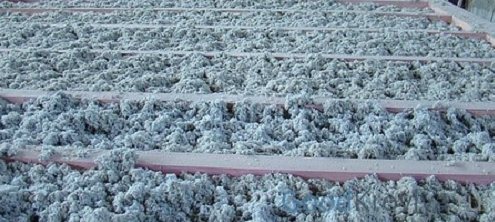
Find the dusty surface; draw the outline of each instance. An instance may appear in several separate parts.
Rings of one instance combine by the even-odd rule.
[[[190,175],[165,175],[155,172],[133,168],[134,156],[126,151],[116,151],[110,156],[100,159],[98,169],[81,172],[72,170],[66,166],[52,165],[46,167],[16,163],[6,164],[0,160],[0,221],[26,221],[30,220],[51,221],[254,221],[425,221],[433,220],[450,221],[491,221],[495,220],[494,207],[494,186],[478,187],[469,185],[463,186],[451,181],[442,184],[432,177],[418,183],[410,178],[404,178],[397,182],[381,182],[372,177],[359,180],[352,180],[340,185],[326,181],[318,180],[305,181],[296,177],[278,174],[259,177],[248,175],[236,179],[224,176]]]
[[[192,104],[149,101],[104,105],[86,101],[81,102],[60,93],[54,96],[42,98],[22,106],[4,105],[1,118],[2,130],[0,130],[2,152],[28,145],[42,145],[48,149],[62,149],[66,147],[77,147],[81,150],[88,149],[105,149],[126,148],[142,150],[158,149],[177,152],[225,153],[360,158],[438,160],[495,161],[495,117],[473,117],[463,111],[451,109],[446,113],[432,112],[420,109],[397,114],[391,114],[372,105],[343,102],[326,104],[324,113],[308,108],[300,108],[308,101],[303,98],[294,98],[287,100],[286,108],[245,103],[240,103],[231,108],[221,102]]]
[[[386,63],[379,61],[353,62],[349,63],[312,56],[305,59],[290,60],[278,60],[271,58],[238,58],[223,56],[210,59],[200,55],[181,56],[149,55],[124,57],[118,54],[109,54],[91,53],[86,50],[74,50],[74,53],[0,53],[0,87],[18,89],[72,90],[166,92],[201,93],[221,92],[234,94],[271,95],[283,96],[289,94],[305,93],[311,95],[324,95],[330,98],[376,98],[478,101],[495,101],[495,72],[493,67],[482,67],[476,64],[459,64],[451,62],[444,62],[423,64],[419,63]]]

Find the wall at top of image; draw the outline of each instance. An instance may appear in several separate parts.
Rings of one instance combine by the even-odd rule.
[[[495,0],[468,0],[467,9],[469,11],[479,16],[492,22],[495,22]]]

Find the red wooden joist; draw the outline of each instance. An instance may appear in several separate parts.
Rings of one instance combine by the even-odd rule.
[[[211,102],[220,100],[229,104],[233,104],[245,101],[251,101],[252,103],[265,104],[285,105],[286,99],[282,97],[256,96],[235,95],[222,93],[201,94],[185,93],[152,93],[130,92],[110,92],[70,91],[60,91],[77,98],[92,99],[107,103],[112,103],[124,100],[133,101],[140,101],[149,98],[159,101],[176,101],[178,100],[192,102]],[[419,107],[428,108],[432,110],[444,111],[451,107],[466,110],[474,115],[480,116],[483,115],[495,115],[495,102],[467,102],[445,101],[396,100],[388,99],[379,100],[353,99],[335,99],[319,96],[313,96],[314,104],[309,104],[306,106],[321,110],[323,109],[322,103],[336,101],[349,101],[357,103],[372,102],[381,105],[384,109],[394,113]],[[13,103],[23,103],[37,98],[42,96],[46,96],[56,93],[54,92],[39,90],[21,90],[0,88],[0,98]]]
[[[466,184],[489,184],[495,181],[495,162],[468,162],[434,161],[394,160],[348,159],[311,157],[296,157],[276,156],[198,153],[183,153],[159,151],[135,151],[138,158],[135,166],[165,173],[206,173],[212,175],[226,174],[232,176],[240,176],[248,174],[261,175],[272,173],[285,173],[309,179],[314,178],[326,179],[332,181],[344,182],[356,178],[362,178],[373,173],[383,180],[398,180],[406,176],[421,180],[433,175],[440,181],[452,180]],[[40,150],[19,150],[15,156],[1,158],[7,161],[20,161],[26,163],[48,164],[53,163],[66,164],[75,168],[86,170],[96,167],[95,160],[100,156],[105,155],[111,151],[92,151],[84,158],[72,157],[68,154],[56,154],[47,160],[40,160]]]

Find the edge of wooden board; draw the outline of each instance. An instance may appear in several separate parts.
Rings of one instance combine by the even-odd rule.
[[[153,93],[104,91],[103,92],[81,91],[58,91],[82,99],[92,99],[107,103],[111,103],[118,102],[122,100],[139,101],[146,99],[152,99],[160,101],[175,101],[198,102],[207,102],[222,101],[226,103],[234,104],[244,101],[249,101],[253,103],[264,104],[284,105],[287,99],[283,97],[236,95],[220,93],[204,94],[182,93]],[[470,102],[448,101],[405,100],[401,100],[385,99],[381,100],[363,99],[340,99],[330,98],[323,96],[316,96],[312,97],[314,104],[309,106],[319,110],[323,110],[323,104],[327,102],[338,101],[347,101],[357,103],[377,103],[389,112],[395,113],[419,107],[432,109],[433,110],[444,111],[451,107],[466,110],[472,114],[477,116],[488,115],[495,115],[495,102]],[[56,91],[30,90],[21,90],[0,88],[0,98],[12,103],[20,104],[42,96],[48,96],[57,93]]]
[[[429,6],[436,14],[440,15],[451,16],[452,20],[452,24],[459,27],[463,30],[473,32],[473,31],[478,32],[486,33],[485,40],[489,42],[495,48],[495,24],[488,21],[484,19],[479,17],[472,13],[447,2],[436,0],[428,0]]]
[[[248,174],[259,175],[274,173],[287,173],[307,179],[316,178],[342,182],[356,178],[362,178],[368,175],[375,175],[382,180],[399,180],[404,177],[409,176],[418,180],[422,180],[432,175],[441,181],[453,180],[465,184],[471,183],[485,185],[495,181],[495,162],[462,162],[438,161],[390,160],[358,159],[349,159],[314,157],[299,157],[252,155],[224,154],[192,153],[183,153],[159,151],[134,151],[138,157],[135,166],[165,173],[193,173],[198,172],[213,175],[223,174],[233,176],[240,176]],[[99,157],[107,154],[111,151],[94,151],[84,158],[75,157],[65,154],[57,153],[47,160],[39,160],[40,151],[33,149],[24,149],[18,151],[15,156],[1,158],[7,161],[20,161],[25,163],[48,164],[52,163],[65,164],[78,169],[91,169],[97,166],[95,160]]]

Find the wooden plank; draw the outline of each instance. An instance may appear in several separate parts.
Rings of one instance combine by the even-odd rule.
[[[445,61],[474,63],[478,63],[482,65],[491,65],[491,63],[495,62],[495,58],[467,58],[445,57],[432,57],[410,56],[385,56],[363,55],[333,54],[309,53],[263,53],[239,52],[217,51],[184,51],[162,50],[118,50],[96,49],[90,49],[89,52],[96,53],[117,53],[125,55],[136,55],[140,54],[161,55],[182,55],[182,56],[194,54],[200,54],[209,58],[224,55],[235,57],[266,57],[264,56],[272,57],[276,59],[302,59],[311,54],[318,54],[321,58],[330,59],[335,59],[349,61],[371,60],[382,61],[416,62],[414,61],[425,62],[440,62]],[[74,51],[72,50],[66,50],[34,48],[21,48],[5,49],[0,49],[0,52],[8,53],[9,52],[48,52],[69,53]]]
[[[267,104],[278,104],[283,105],[285,102],[285,98],[281,97],[249,96],[218,93],[203,94],[183,93],[155,93],[133,92],[127,92],[105,91],[101,92],[83,91],[58,91],[66,94],[71,95],[77,98],[86,99],[94,99],[106,103],[111,103],[118,102],[122,100],[134,101],[138,101],[150,98],[160,101],[175,101],[177,100],[193,102],[212,102],[217,100],[221,100],[227,103],[235,103],[248,100],[254,103]],[[20,104],[39,97],[52,95],[57,92],[52,91],[34,90],[23,90],[0,88],[0,98],[1,98],[10,102]]]
[[[452,16],[451,24],[461,28],[463,30],[468,31],[472,31],[473,29],[473,28],[469,22],[467,22],[461,19],[454,14],[454,15],[451,15]],[[435,5],[432,5],[431,7],[437,14],[442,15],[450,16],[450,15],[445,9],[446,8],[439,7]]]
[[[448,22],[451,20],[451,16],[447,15],[439,15],[432,13],[423,13],[401,12],[373,11],[343,10],[303,10],[281,9],[258,9],[236,8],[91,8],[86,8],[1,8],[0,13],[5,13],[7,12],[14,13],[37,14],[47,12],[83,12],[108,13],[120,11],[128,11],[141,10],[163,12],[174,12],[178,13],[187,12],[217,12],[240,13],[305,13],[312,14],[317,13],[340,14],[359,14],[381,16],[409,17],[416,18],[427,18],[431,20],[439,20]]]
[[[402,29],[380,28],[358,28],[336,27],[288,27],[266,26],[236,26],[214,25],[193,25],[188,28],[203,29],[224,29],[228,30],[232,29],[251,30],[257,30],[262,29],[286,31],[318,32],[352,31],[357,32],[366,32],[370,33],[381,32],[405,32],[426,33],[434,35],[452,35],[464,38],[469,38],[482,40],[486,40],[487,33],[460,31],[445,31],[439,30],[417,29]],[[102,24],[92,23],[87,25],[96,28],[119,29],[123,28],[128,29],[148,29],[171,28],[181,28],[180,26],[174,25],[148,24],[135,23],[131,24]],[[36,23],[39,24],[54,27],[64,27],[71,24],[63,23]],[[26,22],[14,24],[10,23],[9,25],[26,25]]]
[[[495,115],[495,102],[470,102],[448,101],[437,101],[415,100],[396,100],[391,99],[387,100],[377,100],[375,101],[388,111],[394,113],[401,112],[401,111],[413,109],[417,107],[422,107],[427,108],[431,110],[438,111],[447,111],[449,107],[468,111],[470,113],[475,116],[483,116],[488,115],[492,116]]]
[[[473,14],[465,10],[448,3],[441,4],[437,2],[429,1],[430,7],[437,15],[451,16],[451,24],[459,27],[463,30],[468,31],[473,31],[487,33],[486,40],[495,48],[495,25],[490,22],[480,18]]]
[[[100,92],[78,91],[59,91],[78,98],[97,100],[106,103],[111,103],[118,102],[122,100],[135,101],[140,101],[149,98],[159,101],[186,101],[194,103],[197,102],[211,102],[220,100],[229,104],[233,104],[245,101],[261,104],[273,104],[283,106],[287,100],[283,97],[251,96],[218,93],[204,94],[182,93],[151,93],[129,92]],[[420,107],[428,108],[432,110],[441,111],[445,111],[450,107],[466,110],[476,116],[489,115],[495,115],[495,102],[468,102],[446,101],[405,100],[392,100],[348,99],[340,99],[330,98],[323,96],[313,96],[314,103],[306,106],[322,111],[324,102],[341,101],[349,101],[357,103],[362,103],[369,102],[378,104],[390,112],[395,113]],[[12,103],[20,104],[39,97],[52,95],[57,92],[38,90],[24,90],[0,88],[0,98]]]
[[[270,156],[254,155],[219,154],[195,153],[179,153],[159,151],[135,151],[138,156],[136,166],[165,173],[206,173],[212,175],[226,174],[232,176],[240,176],[248,174],[259,175],[274,173],[287,173],[307,179],[316,178],[342,182],[356,178],[361,178],[374,173],[382,180],[399,180],[407,175],[420,181],[432,175],[441,181],[453,180],[465,184],[475,184],[486,185],[495,181],[495,162],[459,162],[437,161],[389,160],[343,159],[333,158]],[[41,161],[39,158],[40,152],[34,149],[25,149],[10,157],[1,157],[7,161],[19,161],[27,163],[47,164],[52,163],[66,164],[79,169],[90,169],[96,167],[95,159],[109,152],[105,151],[92,152],[85,158],[70,157],[70,154],[59,153],[47,160]]]

